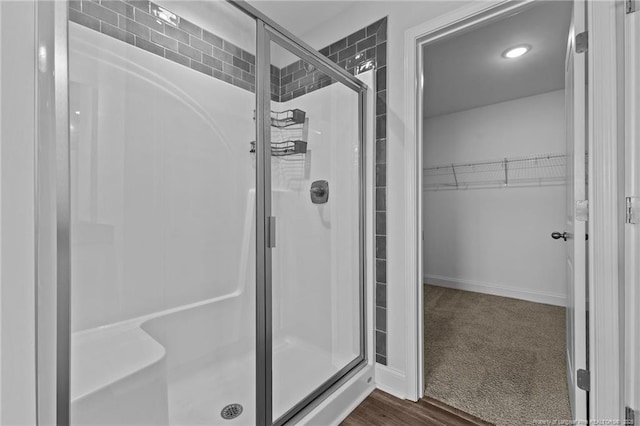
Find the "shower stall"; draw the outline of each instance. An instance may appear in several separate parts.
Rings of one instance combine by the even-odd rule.
[[[39,94],[53,101],[40,103],[39,188],[39,277],[38,358],[39,418],[55,418],[58,424],[179,425],[207,424],[278,425],[300,419],[367,364],[365,285],[365,184],[364,149],[366,84],[322,56],[245,2],[156,0],[81,0],[65,2],[42,2],[38,7],[40,54]]]

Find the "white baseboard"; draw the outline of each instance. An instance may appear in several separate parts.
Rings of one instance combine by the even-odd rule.
[[[543,292],[510,288],[494,284],[477,282],[472,281],[425,274],[424,278],[424,282],[432,285],[449,288],[499,296],[524,300],[539,303],[565,307],[566,305],[566,296]]]
[[[406,397],[406,392],[407,384],[405,375],[401,372],[392,368],[376,363],[375,366],[375,370],[376,384],[377,388],[398,398],[405,399]]]

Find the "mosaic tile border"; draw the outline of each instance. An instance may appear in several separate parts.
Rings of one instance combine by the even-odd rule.
[[[152,14],[164,9],[151,1],[139,0],[71,0],[69,4],[69,17],[71,21],[190,68],[248,91],[255,92],[255,55],[239,47],[177,15],[173,14],[169,21],[158,18]]]

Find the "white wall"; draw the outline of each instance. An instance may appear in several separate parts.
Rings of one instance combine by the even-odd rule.
[[[256,95],[73,23],[70,27],[70,87],[73,237],[72,242],[72,322],[74,331],[95,327],[207,299],[228,295],[239,290],[241,284],[254,281],[249,271],[256,255],[245,246],[255,223],[244,219],[255,208],[251,191],[255,186],[255,172],[248,144],[256,138],[253,117]]]
[[[35,142],[35,60],[34,4],[29,1],[16,2],[2,1],[0,5],[0,50],[2,54],[0,89],[0,102],[3,106],[0,117],[0,156],[1,160],[0,191],[1,220],[0,225],[1,245],[0,268],[1,272],[0,327],[0,388],[1,424],[35,424],[35,260],[34,256]]]
[[[424,258],[425,282],[440,285],[564,306],[566,295],[566,280],[564,267],[565,243],[550,238],[550,232],[565,230],[565,186],[551,186],[447,190],[439,191],[428,190],[423,192]],[[564,129],[564,91],[562,90],[431,118],[424,121],[424,167],[455,163],[466,163],[535,154],[565,152]]]

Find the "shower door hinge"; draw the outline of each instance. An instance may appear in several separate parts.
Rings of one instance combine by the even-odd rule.
[[[627,426],[635,426],[635,410],[628,406],[626,406],[625,409],[625,423],[623,423]]]
[[[589,32],[585,31],[580,33],[575,36],[575,49],[576,53],[582,53],[587,51],[588,49],[588,33]]]
[[[625,216],[625,223],[632,224],[637,224],[640,217],[640,206],[638,201],[640,197],[626,197]]]
[[[584,222],[588,221],[589,211],[589,209],[588,200],[576,200],[575,209],[575,220],[581,221]]]
[[[625,3],[626,14],[630,14],[636,12],[636,0],[626,0]]]
[[[268,234],[267,243],[267,247],[270,248],[275,248],[276,246],[276,217],[272,216],[268,216],[268,223],[267,236]]]
[[[582,369],[578,369],[577,372],[577,385],[579,389],[586,391],[590,391],[590,371],[588,370]]]

